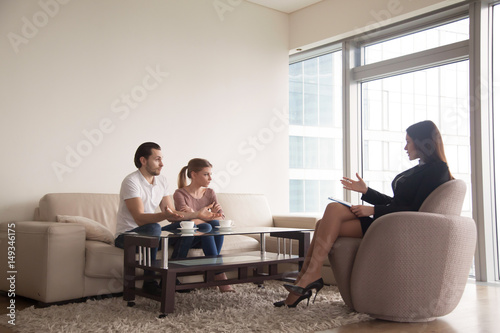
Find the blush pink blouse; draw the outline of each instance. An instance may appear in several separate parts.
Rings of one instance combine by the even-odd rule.
[[[175,210],[182,211],[186,206],[191,208],[194,211],[200,210],[202,208],[212,204],[213,203],[217,204],[218,203],[216,195],[213,189],[207,188],[203,196],[199,199],[195,198],[188,193],[184,188],[180,188],[175,191],[173,197],[174,198]],[[223,213],[222,209],[215,213]]]

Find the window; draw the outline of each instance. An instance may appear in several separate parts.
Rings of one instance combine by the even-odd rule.
[[[328,196],[341,194],[341,189],[333,185],[342,177],[343,154],[342,149],[343,140],[342,133],[342,81],[341,52],[338,51],[290,64],[289,68],[290,134],[289,138],[290,196],[290,212],[299,212],[318,213],[323,211],[327,201]]]
[[[363,160],[363,176],[368,185],[386,194],[392,194],[391,182],[398,173],[415,165],[415,161],[409,162],[404,151],[406,128],[416,122],[428,119],[433,121],[438,127],[442,135],[449,167],[454,177],[462,179],[468,183],[470,188],[471,171],[470,166],[470,151],[468,85],[468,60],[368,82],[362,84]],[[471,207],[471,199],[469,195],[464,204],[463,215],[472,216]]]

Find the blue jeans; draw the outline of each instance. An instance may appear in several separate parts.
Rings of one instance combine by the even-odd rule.
[[[223,244],[224,236],[207,236],[197,237],[191,236],[193,237],[188,237],[170,238],[169,243],[175,246],[171,258],[174,259],[186,258],[189,250],[192,248],[202,248],[205,255],[210,256],[219,255]],[[219,226],[219,220],[213,220],[197,225],[198,231],[203,233],[210,232],[214,227]],[[167,231],[176,231],[180,226],[180,222],[174,222],[160,229],[162,230]]]

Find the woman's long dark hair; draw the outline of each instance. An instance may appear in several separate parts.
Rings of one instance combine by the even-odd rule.
[[[421,160],[426,163],[437,161],[442,161],[448,163],[445,155],[442,137],[438,128],[430,119],[414,124],[408,127],[406,131],[408,135],[413,141],[416,148],[420,153],[419,155]],[[450,171],[450,179],[454,179],[453,177]]]

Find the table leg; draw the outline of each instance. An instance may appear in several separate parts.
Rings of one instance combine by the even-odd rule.
[[[162,274],[162,291],[160,311],[160,318],[165,316],[169,313],[174,313],[175,298],[176,278],[176,273],[173,273],[166,271],[166,273]]]
[[[124,281],[123,299],[128,302],[135,300],[135,246],[129,238],[130,237],[125,237],[124,246],[124,278],[123,283]]]
[[[133,233],[127,234],[124,235],[124,274],[123,283],[124,287],[123,296],[124,300],[129,302],[129,305],[133,305],[133,301],[135,300],[135,283],[137,278],[135,271],[137,265],[136,258],[136,249],[139,249],[139,265],[144,265],[151,266],[151,248],[158,247],[158,237],[142,236]]]
[[[162,241],[162,265],[164,269],[168,269],[168,237],[164,237],[161,241]]]
[[[310,245],[310,240],[311,234],[308,232],[302,232],[302,237],[299,238],[299,256],[305,258],[306,255],[309,247]],[[299,271],[302,269],[303,263],[304,262],[300,261],[298,267],[299,265]]]
[[[266,251],[266,238],[264,233],[261,233],[260,236],[261,242],[260,240],[261,251],[261,255],[265,255]]]
[[[290,242],[289,251],[290,251],[289,255],[293,254],[292,253],[291,249],[291,242],[293,238],[299,241],[299,249],[298,253],[299,257],[305,257],[307,253],[308,249],[310,245],[310,238],[311,234],[307,231],[303,231],[299,232],[269,233],[273,237],[279,237],[283,238],[283,251],[285,256],[287,251],[286,246],[285,239],[288,239]],[[302,267],[303,262],[299,262],[299,271]],[[261,250],[262,248],[262,234],[261,236]]]

